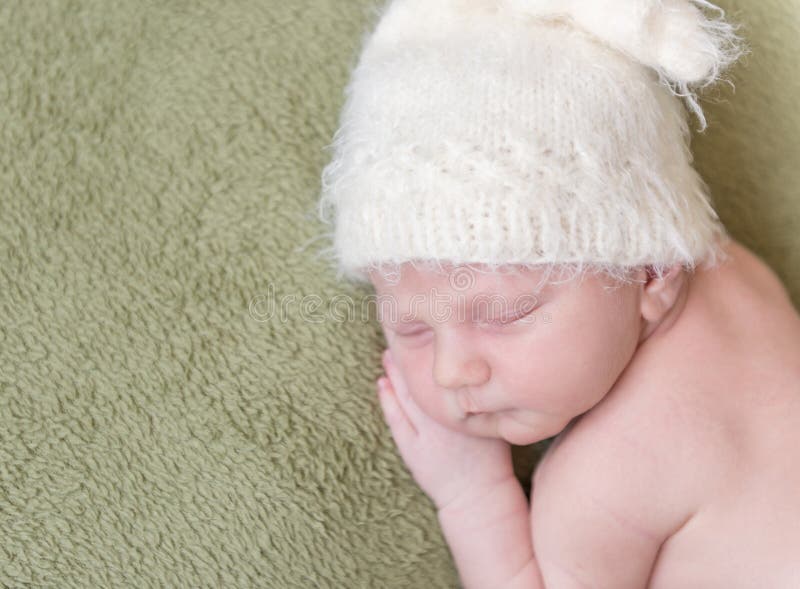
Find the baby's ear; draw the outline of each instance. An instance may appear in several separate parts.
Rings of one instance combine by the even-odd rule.
[[[660,277],[653,270],[652,266],[647,267],[648,282],[644,285],[641,302],[641,308],[642,316],[648,321],[655,322],[660,321],[664,314],[668,312],[678,300],[686,278],[682,265],[678,263],[666,269]]]

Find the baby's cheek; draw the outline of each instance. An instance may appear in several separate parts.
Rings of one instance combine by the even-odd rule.
[[[409,393],[421,410],[434,420],[446,425],[451,423],[456,418],[452,415],[452,411],[447,403],[446,392],[436,386],[432,379],[431,372],[417,371],[409,385]]]
[[[414,399],[421,409],[427,413],[436,412],[437,402],[436,395],[432,389],[430,379],[426,378],[419,370],[410,377],[409,384],[409,393]]]
[[[537,370],[531,370],[523,377],[517,377],[517,381],[526,379],[529,384],[518,390],[524,391],[527,396],[525,406],[553,416],[571,417],[588,409],[593,403],[595,384],[585,378],[581,367],[574,365],[561,365],[555,360],[538,364]],[[523,396],[521,392],[517,395]]]
[[[421,410],[433,419],[445,425],[450,425],[461,417],[457,414],[457,408],[450,403],[446,395],[451,394],[437,385],[433,378],[434,347],[423,340],[416,340],[409,343],[398,341],[396,347],[392,352],[404,376],[409,393]]]

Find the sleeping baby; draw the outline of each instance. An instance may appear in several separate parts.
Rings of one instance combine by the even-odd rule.
[[[800,318],[779,278],[763,261],[729,236],[714,210],[707,186],[691,165],[689,114],[707,125],[694,91],[714,83],[747,50],[719,8],[702,0],[392,0],[385,5],[352,73],[331,163],[324,170],[320,211],[335,210],[334,252],[340,277],[373,285],[378,298],[379,319],[388,345],[378,386],[379,402],[397,448],[415,481],[434,504],[463,586],[468,589],[799,588],[800,572]],[[511,445],[524,445],[556,437],[534,470],[529,503],[512,466]]]

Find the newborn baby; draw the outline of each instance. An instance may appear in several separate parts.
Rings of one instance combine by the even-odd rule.
[[[396,285],[372,274],[379,300],[392,300],[391,310],[380,317],[387,343],[381,403],[398,448],[412,474],[437,507],[440,522],[465,588],[738,588],[800,588],[800,350],[800,319],[778,277],[756,256],[732,240],[727,245],[728,260],[714,270],[689,273],[677,267],[660,279],[641,269],[622,287],[599,275],[540,287],[540,274],[533,270],[502,274],[470,271],[470,287],[458,288],[465,277],[418,270],[406,264]],[[533,475],[530,508],[513,470],[509,444],[527,444],[558,434]],[[449,318],[430,302],[434,291],[452,308]],[[470,304],[488,294],[505,304]]]
[[[731,239],[713,208],[708,187],[693,167],[686,105],[706,128],[695,90],[709,87],[746,50],[721,10],[706,0],[389,0],[364,45],[348,86],[332,159],[323,172],[320,211],[335,210],[334,247],[339,275],[368,283],[393,303],[380,318],[388,344],[381,404],[399,451],[417,482],[433,502],[466,589],[791,588],[800,586],[800,320],[778,278],[762,261]],[[534,472],[530,506],[512,467],[510,444],[522,445],[557,436]]]

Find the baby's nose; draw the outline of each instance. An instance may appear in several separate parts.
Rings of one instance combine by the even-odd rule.
[[[445,357],[437,356],[434,365],[434,380],[438,386],[449,389],[454,390],[466,387],[476,387],[485,383],[489,377],[489,368],[487,363],[479,358],[471,358],[467,360],[462,360],[456,357]]]

